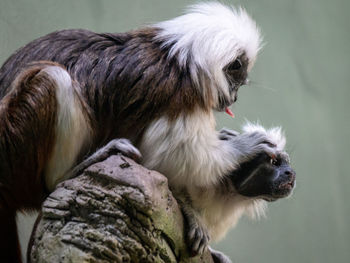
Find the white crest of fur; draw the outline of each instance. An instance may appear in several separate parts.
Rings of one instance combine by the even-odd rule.
[[[72,81],[70,76],[67,71],[60,67],[56,66],[49,66],[42,70],[50,76],[52,80],[56,83],[56,98],[58,105],[55,143],[51,159],[50,159],[45,171],[46,185],[51,192],[57,184],[62,179],[64,175],[73,165],[81,149],[90,136],[91,131],[90,127],[85,118],[79,101],[77,100]]]
[[[255,124],[250,122],[248,122],[243,126],[243,131],[248,133],[257,132],[266,134],[266,135],[271,141],[277,145],[277,150],[280,151],[284,150],[286,143],[286,139],[281,127],[274,127],[269,129],[265,129],[264,127],[259,124]]]
[[[228,94],[228,84],[223,72],[223,68],[244,52],[247,56],[249,60],[249,64],[248,69],[250,70],[254,63],[261,44],[261,38],[259,30],[256,24],[246,12],[243,8],[228,7],[217,2],[207,2],[191,6],[186,14],[167,21],[156,24],[155,26],[161,29],[156,39],[163,41],[163,45],[170,47],[170,56],[176,56],[180,65],[189,67],[192,78],[198,84],[203,85],[199,82],[202,77],[199,72],[204,72],[212,83],[213,88],[220,89],[226,94]]]

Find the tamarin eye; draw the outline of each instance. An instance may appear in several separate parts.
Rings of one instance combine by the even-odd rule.
[[[228,71],[231,71],[238,70],[242,67],[242,63],[241,63],[240,59],[236,59],[235,61],[228,66]]]
[[[275,166],[279,166],[280,164],[280,160],[277,158],[271,158],[270,160],[270,164],[274,165]]]

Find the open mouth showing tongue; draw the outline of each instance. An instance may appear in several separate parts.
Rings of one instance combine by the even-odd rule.
[[[234,113],[227,107],[225,108],[225,112],[233,118],[235,117]]]

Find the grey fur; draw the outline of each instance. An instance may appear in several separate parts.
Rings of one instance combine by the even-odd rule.
[[[276,145],[270,140],[268,136],[262,133],[257,132],[249,133],[244,133],[239,135],[232,131],[230,135],[226,130],[221,130],[220,135],[220,139],[227,140],[232,146],[236,151],[236,156],[235,160],[239,163],[248,161],[252,159],[259,153],[265,152],[271,156],[276,156]]]
[[[211,252],[212,258],[213,256],[214,263],[232,263],[232,262],[226,255],[221,252],[210,247],[208,247],[210,252]]]

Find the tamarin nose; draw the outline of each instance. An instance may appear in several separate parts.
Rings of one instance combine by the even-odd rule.
[[[245,79],[242,84],[243,85],[247,85],[251,82],[250,81],[249,79]]]
[[[289,180],[294,181],[296,176],[296,173],[291,169],[287,169],[284,173],[287,177]]]
[[[292,173],[290,172],[292,171],[289,170],[285,171],[285,173],[286,175],[290,175]]]

